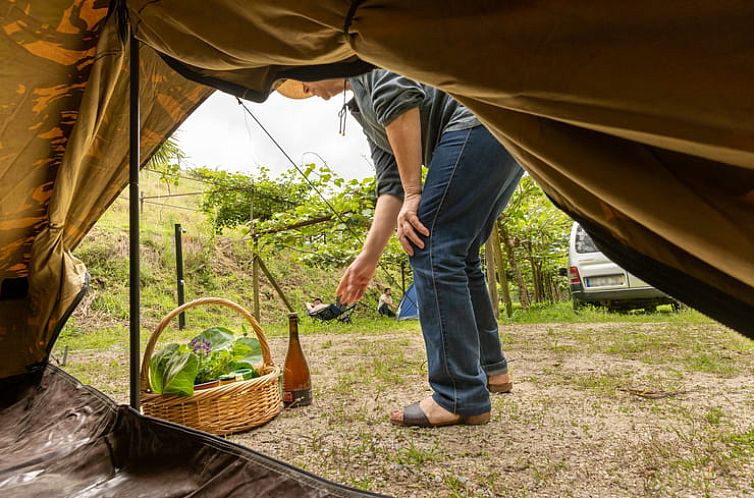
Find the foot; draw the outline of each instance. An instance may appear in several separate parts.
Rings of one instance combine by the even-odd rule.
[[[460,424],[473,425],[477,425],[487,423],[491,417],[489,412],[474,416],[462,416],[451,412],[445,409],[436,403],[432,397],[428,397],[420,402],[408,406],[403,409],[393,411],[390,415],[390,419],[393,424],[404,426],[431,427],[437,427]]]
[[[513,385],[509,373],[505,373],[493,375],[488,377],[488,388],[490,392],[495,393],[507,393],[511,392]]]

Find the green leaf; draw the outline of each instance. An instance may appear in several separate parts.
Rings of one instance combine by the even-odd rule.
[[[232,331],[223,327],[212,327],[205,330],[193,339],[203,339],[209,341],[211,346],[212,351],[226,350],[232,348],[235,337]]]
[[[256,370],[256,367],[263,363],[263,359],[261,346],[257,338],[253,337],[240,337],[234,344],[231,351],[234,361],[239,364],[243,363],[245,368],[251,367]]]
[[[185,346],[171,343],[152,356],[150,363],[150,381],[153,392],[160,394],[177,394],[187,396],[193,395],[193,388],[199,365],[199,358]]]

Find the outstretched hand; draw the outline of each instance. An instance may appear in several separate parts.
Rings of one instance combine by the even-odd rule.
[[[352,304],[362,298],[376,270],[378,260],[373,261],[362,252],[357,257],[346,270],[337,287],[336,294],[342,304]]]
[[[420,222],[417,214],[421,198],[421,194],[406,194],[404,198],[403,204],[397,218],[397,233],[399,242],[406,253],[410,256],[414,255],[414,246],[420,249],[424,249],[424,242],[419,235],[428,236],[430,231]]]

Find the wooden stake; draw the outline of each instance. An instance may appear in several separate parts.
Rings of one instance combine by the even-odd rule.
[[[253,247],[253,265],[252,269],[253,291],[253,300],[254,316],[258,322],[261,321],[260,311],[259,288],[259,258],[257,250],[258,248],[258,239],[254,236]]]
[[[491,235],[485,243],[485,251],[486,269],[488,289],[494,312],[495,318],[499,318],[499,301],[497,289],[496,279],[494,249],[493,237]]]
[[[491,234],[492,243],[494,256],[498,279],[502,289],[502,296],[506,311],[506,315],[510,318],[512,315],[512,299],[511,299],[506,270],[501,248],[497,223],[496,223]]]
[[[264,273],[267,278],[278,294],[281,298],[291,314],[295,312],[292,306],[272,275],[269,271],[266,266],[258,255],[255,255],[255,260]]]

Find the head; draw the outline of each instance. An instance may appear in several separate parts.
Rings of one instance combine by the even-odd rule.
[[[386,295],[390,295],[391,294],[391,290],[390,288],[386,288],[385,287],[384,292]]]
[[[319,298],[314,298],[313,300],[313,304],[316,305],[322,304],[322,300]]]
[[[276,89],[280,93],[288,98],[299,99],[304,99],[312,96],[316,96],[326,100],[339,94],[350,87],[346,79],[342,78],[330,79],[311,82],[305,82],[289,79],[282,82]]]

